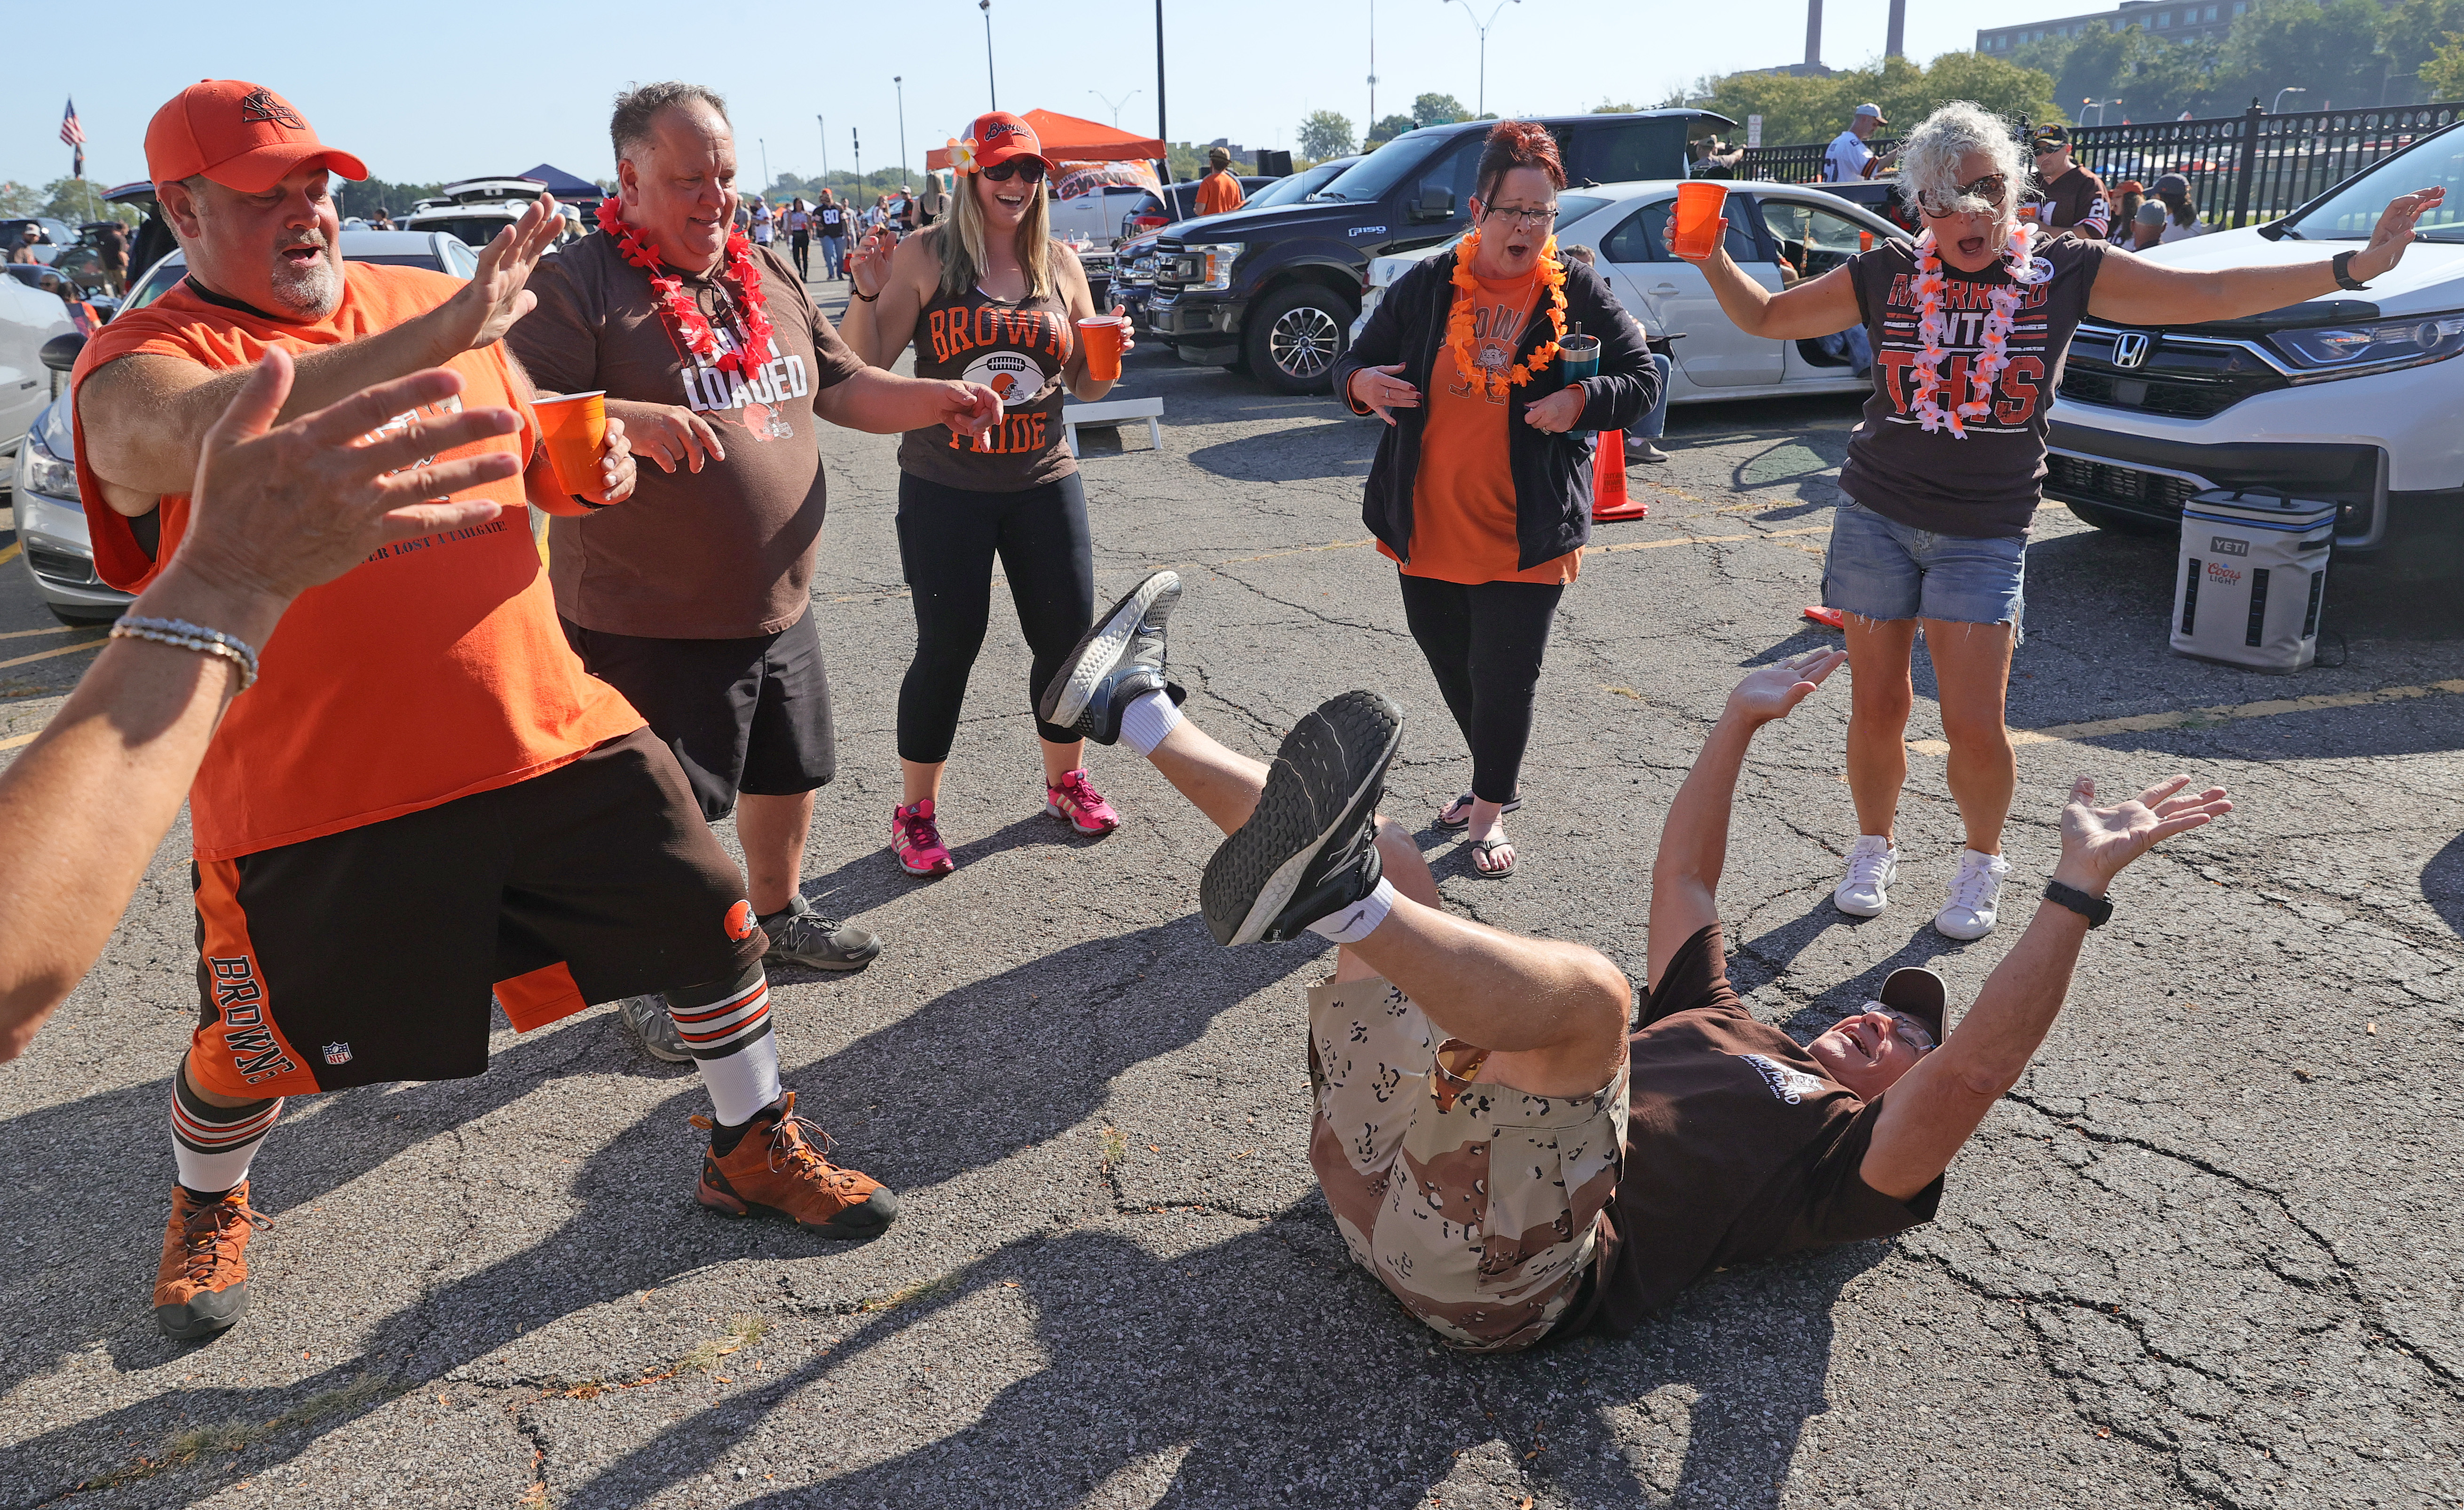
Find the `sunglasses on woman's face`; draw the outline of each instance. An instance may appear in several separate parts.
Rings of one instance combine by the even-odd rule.
[[[984,167],[980,170],[983,177],[994,182],[1007,182],[1015,175],[1022,176],[1029,183],[1039,182],[1045,177],[1045,165],[1040,159],[1022,157],[999,164]]]
[[[1999,209],[2008,191],[2005,175],[1995,173],[1957,186],[1948,196],[1932,191],[1919,193],[1919,205],[1925,214],[1934,218],[1946,218],[1963,212],[1958,207],[1960,201],[1972,197],[1984,201],[1990,208]]]

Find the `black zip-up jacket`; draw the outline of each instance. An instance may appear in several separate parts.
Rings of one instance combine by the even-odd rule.
[[[1625,429],[1657,403],[1660,381],[1641,332],[1593,268],[1566,259],[1566,319],[1601,341],[1600,372],[1583,383],[1587,401],[1575,430],[1551,434],[1524,423],[1527,405],[1565,386],[1557,362],[1509,391],[1507,405],[1508,456],[1517,504],[1518,571],[1561,557],[1589,540],[1593,495],[1590,463],[1595,430]],[[1407,561],[1413,528],[1413,503],[1432,371],[1445,341],[1457,252],[1451,250],[1421,262],[1387,290],[1357,339],[1334,366],[1334,389],[1357,414],[1372,412],[1350,399],[1350,381],[1360,368],[1404,363],[1400,377],[1421,391],[1422,406],[1392,410],[1396,423],[1382,435],[1365,489],[1363,521],[1377,538]],[[1536,303],[1514,354],[1520,363],[1551,335],[1545,297]]]

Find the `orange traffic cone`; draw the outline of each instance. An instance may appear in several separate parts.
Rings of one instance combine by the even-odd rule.
[[[1610,522],[1644,518],[1649,512],[1647,503],[1629,497],[1623,432],[1618,430],[1605,430],[1599,433],[1595,449],[1594,522]]]

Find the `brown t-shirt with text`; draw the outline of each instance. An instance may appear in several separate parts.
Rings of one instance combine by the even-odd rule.
[[[2084,166],[2074,165],[2070,170],[2044,186],[2045,199],[2041,223],[2051,230],[2061,230],[2074,227],[2088,216],[2100,196],[2104,194],[2105,186],[2101,179]]]
[[[1915,250],[1908,243],[1884,242],[1850,259],[1852,284],[1874,348],[1873,393],[1851,438],[1839,488],[1861,506],[1910,528],[1968,538],[2025,538],[2046,471],[2048,413],[2075,329],[2087,309],[2094,282],[2109,245],[2101,241],[2039,237],[2035,254],[2052,263],[2053,276],[2025,290],[2008,342],[2009,361],[1996,376],[1990,413],[1965,421],[1966,438],[1924,430],[1913,406],[1921,351]],[[1999,258],[1983,274],[1969,274],[1945,264],[1947,333],[1938,401],[1947,414],[1969,393],[1970,367],[1982,352],[1992,289],[2012,282]]]
[[[559,614],[586,629],[656,639],[736,639],[777,633],[808,611],[815,551],[826,508],[814,406],[817,394],[864,369],[774,249],[755,248],[772,336],[767,359],[748,374],[725,372],[693,359],[654,310],[647,273],[626,263],[613,237],[597,231],[542,261],[529,282],[539,305],[513,327],[506,339],[542,393],[605,390],[609,399],[687,406],[714,426],[727,457],[670,474],[644,459],[632,498],[585,517],[555,517],[550,523],[550,575]],[[689,274],[682,280],[726,350],[736,350],[744,334],[730,283]]]
[[[1751,1017],[1727,979],[1721,928],[1715,922],[1694,934],[1674,957],[1643,1008],[1641,1029],[1630,1038],[1629,1114],[1623,1169],[1610,1211],[1617,1242],[1605,1268],[1595,1311],[1603,1326],[1622,1336],[1702,1276],[1725,1266],[1819,1246],[1887,1236],[1933,1219],[1943,1187],[1939,1179],[1905,1203],[1871,1190],[1859,1173],[1880,1109],[1824,1075],[1812,1056],[1785,1033]]]

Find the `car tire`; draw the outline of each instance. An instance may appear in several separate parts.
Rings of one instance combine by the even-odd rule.
[[[2177,534],[2176,528],[2160,521],[2126,511],[2078,502],[2066,502],[2065,507],[2082,521],[2100,530],[2120,534],[2146,536],[2159,536]]]
[[[1242,377],[1253,377],[1249,357],[1247,342],[1243,341],[1233,361],[1227,364],[1227,370]]]
[[[1300,282],[1276,291],[1254,305],[1246,318],[1242,359],[1251,377],[1275,392],[1296,395],[1331,392],[1332,366],[1348,346],[1349,327],[1357,311],[1346,297],[1321,285]]]

